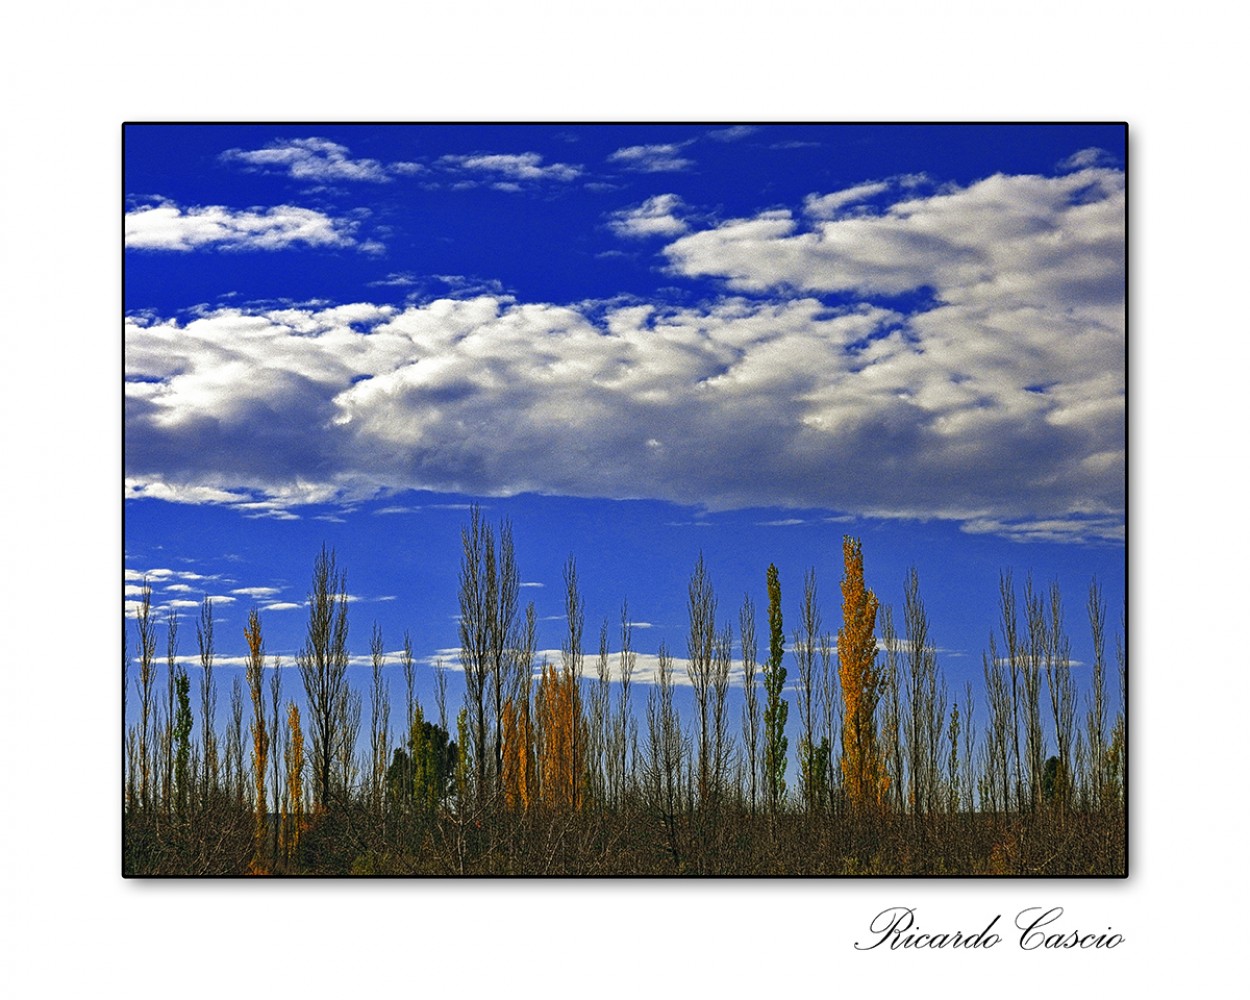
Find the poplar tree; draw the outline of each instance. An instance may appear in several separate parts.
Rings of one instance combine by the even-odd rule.
[[[800,625],[793,633],[794,651],[798,669],[798,702],[800,729],[798,756],[801,795],[807,812],[813,814],[825,795],[827,748],[819,745],[815,733],[815,715],[821,690],[816,681],[815,672],[821,620],[818,604],[815,571],[809,568],[804,578],[804,593],[799,608]]]
[[[757,685],[757,657],[758,653],[755,630],[755,608],[748,593],[744,598],[739,617],[743,666],[744,700],[742,720],[743,739],[748,780],[749,803],[752,815],[756,812],[758,795],[760,710]]]
[[[218,759],[215,723],[217,692],[214,677],[214,618],[211,601],[206,595],[201,604],[200,614],[196,628],[198,649],[201,668],[200,695],[202,727],[203,759],[202,795],[204,806],[208,806],[210,796],[216,791],[218,780]]]
[[[687,646],[689,659],[687,673],[693,688],[696,711],[697,737],[697,788],[700,804],[706,806],[712,794],[712,757],[709,713],[713,671],[714,649],[716,642],[715,618],[716,600],[701,552],[688,587],[689,632]]]
[[[151,588],[145,578],[136,624],[138,633],[140,714],[141,722],[138,732],[138,762],[140,771],[139,796],[141,807],[145,812],[151,809],[153,796],[152,765],[153,756],[150,744],[151,723],[155,675],[154,661],[156,644],[156,627],[151,611]]]
[[[252,744],[252,760],[255,794],[255,815],[253,869],[263,869],[263,858],[268,839],[267,801],[266,788],[268,755],[270,739],[266,723],[263,684],[264,648],[260,613],[254,608],[250,612],[244,635],[248,649],[246,665],[246,676],[253,708],[253,719],[251,728]]]
[[[784,800],[786,791],[785,770],[788,744],[785,729],[788,713],[788,704],[782,695],[787,672],[783,664],[784,648],[784,631],[781,607],[781,591],[777,567],[771,563],[765,575],[769,602],[769,657],[763,668],[763,677],[766,699],[764,716],[765,734],[765,783],[770,811],[775,815]]]
[[[881,806],[889,783],[878,742],[876,723],[876,710],[881,691],[881,680],[876,665],[877,646],[875,626],[878,603],[875,595],[864,583],[862,546],[860,540],[846,536],[843,541],[844,575],[842,582],[843,608],[843,625],[837,636],[839,672],[844,708],[842,735],[842,763],[845,793],[853,810],[860,811]]]
[[[303,830],[304,812],[303,774],[305,764],[303,735],[298,707],[293,700],[289,703],[288,715],[286,757],[287,783],[287,810],[284,810],[283,823],[284,830],[283,849],[287,859],[297,859],[300,839]]]
[[[297,664],[306,695],[312,735],[312,760],[314,805],[325,808],[331,799],[336,755],[343,737],[342,727],[348,714],[346,672],[348,663],[347,642],[347,597],[345,576],[338,570],[334,551],[323,545],[314,565],[312,585],[308,600],[309,614],[305,644],[297,654]]]

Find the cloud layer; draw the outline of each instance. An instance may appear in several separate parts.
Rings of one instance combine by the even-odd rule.
[[[289,516],[289,507],[310,501],[346,501],[409,488],[491,495],[525,492],[611,497],[651,497],[708,507],[791,506],[876,516],[956,519],[968,530],[1024,539],[1073,540],[1123,537],[1124,479],[1123,176],[1115,170],[1083,167],[1056,177],[992,177],[967,187],[917,194],[916,179],[873,182],[810,196],[801,211],[771,210],[690,233],[674,214],[681,202],[665,194],[617,214],[610,223],[621,235],[665,237],[663,255],[676,277],[712,278],[725,290],[698,306],[521,302],[497,292],[397,308],[364,302],[327,309],[227,309],[186,318],[130,317],[127,326],[127,477],[131,495],[239,505],[255,516]]]

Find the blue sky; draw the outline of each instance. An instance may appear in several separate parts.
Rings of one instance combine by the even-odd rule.
[[[662,641],[684,656],[686,583],[699,552],[705,554],[725,621],[750,591],[763,623],[765,567],[779,565],[787,624],[793,627],[804,571],[816,569],[825,628],[838,629],[842,534],[863,537],[867,580],[885,604],[901,605],[904,574],[915,565],[951,693],[979,677],[1003,570],[1062,585],[1075,660],[1088,667],[1085,590],[1096,575],[1117,623],[1124,592],[1124,129],[1114,126],[681,126],[133,126],[125,129],[126,600],[146,575],[158,606],[191,617],[204,594],[215,598],[220,663],[238,662],[247,608],[261,607],[269,649],[293,666],[312,561],[323,541],[336,549],[353,597],[351,649],[364,660],[374,620],[393,651],[407,628],[420,657],[456,668],[456,570],[468,503],[514,524],[521,577],[540,617],[540,647],[556,651],[563,633],[561,567],[574,554],[586,596],[588,643],[627,599],[644,663]]]

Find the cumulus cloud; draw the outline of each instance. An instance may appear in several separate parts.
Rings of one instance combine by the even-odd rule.
[[[831,310],[819,297],[727,298],[690,308],[519,303],[502,295],[440,300],[399,310],[364,303],[330,309],[222,310],[181,320],[139,316],[127,320],[127,474],[132,494],[285,510],[302,503],[357,500],[406,487],[491,496],[523,492],[626,498],[647,496],[716,509],[776,505],[878,516],[954,518],[976,529],[1023,536],[1022,523],[1077,523],[1069,537],[1106,534],[1098,517],[1118,523],[1123,505],[1123,337],[1114,303],[1099,279],[1102,208],[1086,202],[1093,235],[1067,217],[1077,206],[1057,206],[1058,226],[1018,235],[1014,266],[1037,265],[1002,282],[991,266],[1001,247],[982,248],[987,274],[980,289],[947,284],[968,267],[930,253],[907,274],[901,262],[887,279],[893,288],[932,281],[946,301],[911,316],[867,302]],[[1093,274],[1073,275],[1066,256],[1029,246],[1064,241]],[[760,266],[733,279],[762,286],[778,265],[765,254]],[[772,220],[764,219],[751,239],[792,240],[793,221],[767,237]],[[839,236],[843,257],[855,249]]]
[[[730,288],[754,292],[782,289],[874,295],[898,295],[932,287],[942,302],[963,311],[1080,310],[1081,320],[1122,326],[1124,279],[1124,176],[1110,169],[1089,169],[1056,177],[996,175],[965,187],[924,195],[911,193],[877,213],[801,222],[787,209],[774,209],[679,238],[665,249],[672,268],[681,275],[722,278]],[[820,215],[850,195],[841,191],[833,196],[812,196],[806,204]],[[851,189],[857,198],[872,185]]]
[[[682,199],[674,194],[662,194],[647,199],[640,205],[618,211],[611,215],[609,225],[612,231],[619,236],[631,238],[665,237],[669,238],[683,234],[687,231],[687,224],[675,214],[683,207]]]
[[[495,186],[505,190],[521,190],[521,183],[531,183],[545,181],[569,182],[582,174],[582,167],[561,163],[543,164],[543,156],[537,153],[527,152],[519,154],[496,154],[448,155],[441,158],[438,163],[446,168],[481,174],[495,181]]]
[[[354,246],[355,222],[332,218],[316,210],[289,205],[266,208],[233,209],[222,206],[179,206],[167,200],[133,208],[125,214],[125,247],[133,249],[175,251],[188,251],[208,247],[231,250],[278,250],[296,246]]]
[[[674,172],[683,171],[693,166],[694,162],[682,155],[681,151],[686,143],[680,144],[663,144],[639,145],[621,148],[609,155],[608,161],[619,164],[628,170],[647,173],[658,172]]]
[[[311,137],[291,140],[275,140],[259,150],[230,149],[221,154],[221,159],[228,163],[237,163],[251,168],[282,171],[295,180],[320,182],[345,181],[388,182],[393,173],[412,173],[420,170],[419,165],[410,163],[395,164],[388,168],[376,160],[364,158],[352,158],[348,147],[324,138]]]
[[[248,516],[293,517],[300,503],[353,501],[410,488],[494,496],[523,492],[623,498],[652,497],[714,509],[779,506],[863,516],[955,519],[968,531],[1047,541],[1122,540],[1124,495],[1124,177],[1084,150],[1065,174],[995,177],[934,190],[924,178],[873,180],[693,231],[677,195],[663,194],[615,214],[608,224],[623,236],[658,236],[673,276],[714,280],[724,290],[693,307],[661,307],[630,300],[579,303],[519,302],[494,284],[401,309],[366,302],[323,307],[200,310],[185,316],[131,315],[125,333],[127,496],[235,506]],[[458,157],[458,168],[522,182],[572,179],[530,155]],[[192,237],[169,236],[164,245],[192,245]]]

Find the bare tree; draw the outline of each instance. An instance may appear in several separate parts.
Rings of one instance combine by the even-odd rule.
[[[216,734],[214,721],[216,712],[217,695],[214,677],[214,618],[211,601],[206,595],[201,604],[197,628],[197,643],[201,668],[200,694],[203,756],[202,763],[202,801],[207,806],[210,798],[216,790],[218,782],[218,759]]]
[[[348,628],[346,579],[338,569],[334,551],[323,546],[314,564],[312,584],[308,599],[309,613],[305,642],[296,658],[306,697],[312,741],[311,757],[314,806],[328,807],[335,791],[335,758],[340,755],[344,737],[341,726],[346,716],[348,689],[346,675],[348,661],[347,642]]]
[[[436,660],[434,671],[435,677],[435,687],[436,705],[439,716],[439,727],[448,732],[448,722],[446,698],[447,668],[441,658]],[[461,746],[461,755],[467,751],[467,747]]]
[[[243,710],[243,686],[240,677],[234,676],[231,685],[230,713],[226,736],[225,773],[224,787],[236,812],[242,812],[246,806],[245,788],[247,775],[244,761],[242,728]]]
[[[688,674],[694,691],[696,718],[697,780],[696,787],[700,803],[706,803],[711,793],[711,759],[709,715],[714,649],[716,641],[715,619],[716,601],[701,552],[688,587],[689,630],[687,644],[689,657]]]
[[[1042,800],[1042,779],[1045,755],[1041,719],[1041,690],[1043,665],[1049,643],[1046,610],[1042,595],[1034,589],[1032,579],[1028,576],[1024,589],[1027,641],[1021,667],[1023,677],[1026,754],[1028,769],[1028,804],[1030,809],[1038,808]]]
[[[359,774],[356,749],[360,729],[362,708],[362,699],[360,693],[347,687],[344,696],[338,701],[337,738],[334,756],[339,775],[338,780],[339,791],[345,802],[349,800]]]
[[[1101,808],[1105,798],[1106,755],[1105,622],[1106,608],[1096,579],[1091,582],[1087,604],[1094,657],[1091,673],[1091,684],[1087,696],[1087,707],[1084,738],[1089,756],[1089,783],[1091,801],[1095,808]]]
[[[382,812],[385,800],[384,791],[389,752],[389,723],[390,701],[383,671],[385,663],[385,653],[381,629],[375,621],[371,636],[371,679],[370,780],[370,795],[373,808],[379,816]]]
[[[461,658],[464,667],[478,796],[485,796],[489,790],[499,793],[502,770],[502,716],[506,682],[511,672],[510,658],[514,648],[519,586],[511,526],[505,519],[501,526],[498,547],[491,528],[476,505],[472,508],[469,526],[462,531],[462,556],[459,593]]]
[[[712,698],[711,710],[712,724],[712,765],[710,777],[711,801],[712,808],[719,808],[724,797],[729,763],[733,753],[733,742],[728,726],[728,693],[732,659],[732,628],[727,623],[717,634],[714,645],[711,676]]]
[[[885,653],[885,668],[883,676],[883,719],[884,755],[888,772],[891,778],[889,793],[894,811],[901,812],[906,804],[904,796],[904,771],[903,718],[901,695],[902,680],[899,668],[899,641],[894,625],[892,607],[887,605],[881,608],[882,618],[882,643]]]
[[[742,719],[743,742],[746,760],[748,799],[752,816],[757,812],[758,780],[760,772],[759,749],[761,714],[758,692],[757,668],[758,664],[758,647],[755,628],[755,608],[749,594],[745,594],[739,616],[743,672],[744,700]]]
[[[651,806],[658,814],[665,833],[669,853],[678,865],[681,861],[678,833],[678,820],[682,797],[682,773],[686,747],[673,697],[673,665],[665,644],[661,642],[658,653],[658,674],[647,703],[648,753],[644,779]]]
[[[907,692],[908,698],[908,713],[904,729],[908,750],[911,806],[918,820],[936,808],[939,793],[941,758],[940,751],[945,713],[945,694],[939,683],[936,653],[929,635],[928,617],[919,593],[918,575],[913,567],[908,574],[905,586],[905,640],[908,662]]]
[[[593,776],[596,787],[592,791],[597,802],[606,803],[610,781],[609,773],[610,719],[610,666],[608,636],[608,622],[605,617],[600,627],[598,653],[596,661],[596,683],[591,692],[590,721],[589,772]]]
[[[805,572],[803,595],[799,608],[799,624],[793,634],[794,653],[798,672],[797,706],[799,711],[800,732],[799,745],[800,783],[803,804],[809,815],[814,813],[824,798],[824,783],[826,768],[822,766],[821,751],[816,735],[816,720],[821,689],[816,676],[818,638],[823,625],[818,605],[815,571],[810,568]]]
[[[1011,724],[1009,733],[1014,764],[1014,781],[1015,803],[1017,811],[1023,811],[1025,805],[1024,778],[1020,747],[1020,679],[1023,671],[1024,657],[1019,641],[1015,591],[1011,571],[1005,571],[1000,576],[1000,619],[1005,648],[1006,665],[1010,681]]]
[[[582,641],[584,625],[584,601],[579,588],[575,558],[571,554],[565,565],[564,574],[567,633],[562,645],[562,669],[570,679],[572,703],[570,711],[574,720],[581,720],[582,712],[580,699],[584,664]],[[581,774],[584,769],[585,749],[582,745],[582,725],[573,724],[570,737],[571,802],[581,803],[583,795]]]
[[[141,808],[145,813],[151,810],[153,797],[152,764],[153,755],[150,743],[153,696],[155,688],[155,674],[154,661],[156,642],[156,627],[151,608],[151,588],[145,577],[136,620],[138,639],[139,672],[137,683],[140,700],[140,723],[138,730],[139,797]]]
[[[501,523],[497,568],[492,577],[492,588],[489,592],[489,639],[491,659],[491,681],[494,698],[494,753],[496,792],[500,790],[502,775],[502,720],[505,689],[512,674],[512,659],[515,654],[515,630],[518,607],[519,575],[516,563],[511,524],[506,519]],[[488,557],[494,557],[488,550]]]
[[[964,778],[963,787],[963,809],[970,814],[976,809],[975,794],[976,783],[975,770],[975,703],[971,681],[965,681],[964,694],[965,714],[966,718],[963,729],[964,736],[963,767]]]
[[[286,736],[282,719],[282,665],[280,657],[275,655],[272,659],[272,668],[270,678],[270,759],[273,802],[272,811],[275,819],[282,814],[284,783],[282,771]],[[276,860],[279,856],[281,836],[280,824],[275,822],[273,826],[273,856]]]
[[[832,813],[842,790],[842,783],[840,761],[834,759],[834,753],[839,745],[838,735],[842,728],[843,716],[843,699],[841,695],[838,672],[834,667],[835,638],[827,631],[820,634],[818,643],[822,722],[822,741],[820,749],[821,761],[826,773],[822,783],[825,794],[825,807]]]
[[[164,803],[166,818],[170,815],[173,806],[174,788],[174,738],[176,714],[176,688],[178,620],[176,611],[171,608],[167,621],[167,639],[166,660],[167,678],[165,724],[162,734],[162,799]]]
[[[462,556],[459,593],[461,660],[465,678],[465,697],[472,747],[462,747],[462,752],[471,754],[475,767],[475,792],[480,802],[485,793],[487,782],[487,730],[488,684],[491,664],[490,651],[491,629],[489,618],[493,584],[494,547],[492,530],[482,517],[480,508],[475,505],[471,510],[469,527],[462,530]]]
[[[614,728],[614,800],[619,808],[624,808],[629,774],[628,757],[632,719],[629,706],[632,678],[636,663],[636,655],[632,646],[632,624],[629,614],[627,601],[623,601],[621,612],[621,648],[619,656],[620,685],[616,720]]]
[[[1012,752],[1015,742],[1013,731],[1015,716],[1011,690],[1005,674],[1013,669],[1009,658],[1005,661],[1000,658],[993,633],[989,637],[989,652],[983,655],[983,672],[989,714],[988,727],[982,753],[985,762],[983,777],[985,782],[982,794],[983,804],[1002,815],[1010,811],[1012,799]]]
[[[1070,640],[1064,629],[1060,586],[1055,580],[1050,588],[1050,618],[1046,634],[1045,671],[1052,713],[1058,761],[1058,773],[1055,784],[1054,796],[1062,811],[1066,808],[1073,771],[1073,747],[1075,723],[1075,689],[1071,674]]]

